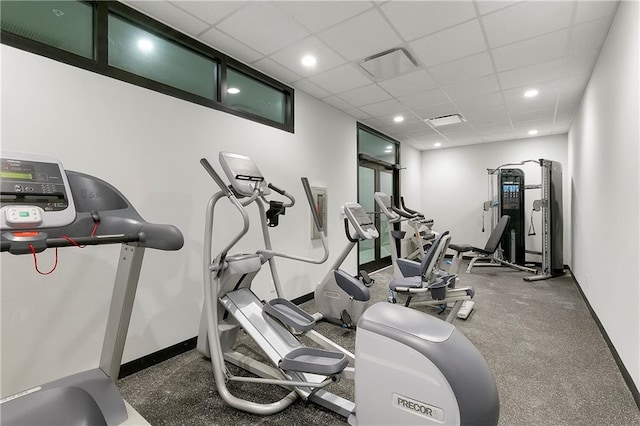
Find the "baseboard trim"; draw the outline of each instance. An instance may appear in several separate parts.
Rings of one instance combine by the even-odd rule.
[[[306,302],[314,299],[314,294],[315,293],[311,292],[307,294],[306,294],[292,300],[290,301],[296,305],[299,305]]]
[[[154,365],[158,364],[171,358],[186,352],[195,348],[197,341],[197,336],[184,341],[140,358],[129,362],[122,365],[120,369],[119,378],[120,379],[143,370]]]
[[[631,376],[622,361],[616,349],[599,319],[589,302],[580,285],[568,266],[566,268],[570,275],[597,326],[601,333],[627,385],[639,410],[640,408],[640,393]]]

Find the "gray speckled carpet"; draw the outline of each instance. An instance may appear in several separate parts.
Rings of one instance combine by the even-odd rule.
[[[499,390],[501,407],[500,425],[612,425],[640,425],[640,413],[604,340],[570,275],[539,282],[526,282],[521,279],[528,273],[498,267],[475,268],[471,274],[461,273],[459,286],[471,285],[476,289],[475,309],[467,320],[457,320],[453,323],[474,343],[490,365]],[[193,350],[120,380],[118,385],[125,399],[153,425],[332,425],[345,424],[344,418],[313,404],[299,401],[281,413],[268,417],[248,414],[226,406],[217,394],[209,361]],[[229,387],[232,393],[260,402],[275,401],[286,394],[285,390],[277,387],[233,382]],[[315,329],[351,350],[355,349],[355,333],[321,321]],[[372,274],[377,281],[371,289],[373,302],[387,300],[386,285],[391,278],[391,268]],[[329,389],[343,397],[352,398],[353,389],[351,381],[343,380]],[[314,312],[313,300],[300,306],[309,312]],[[417,307],[421,311],[437,315],[433,308]]]

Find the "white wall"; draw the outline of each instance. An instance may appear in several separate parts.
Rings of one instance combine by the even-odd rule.
[[[568,264],[570,259],[569,180],[567,170],[567,135],[553,135],[547,136],[427,151],[422,152],[422,209],[426,215],[434,219],[434,229],[442,231],[449,230],[454,243],[467,243],[480,247],[484,247],[491,231],[491,212],[484,213],[484,232],[482,232],[483,224],[483,203],[489,200],[489,184],[487,169],[493,169],[506,163],[518,163],[525,160],[538,160],[542,158],[560,162],[563,167],[564,243],[564,263]],[[524,170],[526,185],[541,184],[541,175],[540,166],[535,163],[529,163],[512,167]],[[534,225],[537,236],[526,236],[525,242],[527,249],[541,251],[541,237],[540,212],[535,212],[534,217]],[[525,230],[528,229],[533,201],[541,197],[540,190],[526,190],[525,195]],[[540,256],[527,255],[528,260],[541,262]]]
[[[269,181],[292,192],[299,203],[284,216],[272,235],[274,248],[310,257],[322,256],[317,241],[310,241],[310,217],[299,177],[308,176],[311,184],[328,188],[330,261],[339,254],[345,244],[339,210],[343,202],[356,200],[356,120],[301,93],[296,94],[296,132],[292,134],[99,75],[2,45],[2,120],[1,133],[2,149],[35,152],[59,158],[66,168],[95,175],[117,186],[149,222],[175,224],[185,235],[185,247],[176,253],[147,250],[123,361],[133,360],[196,335],[202,299],[202,258],[204,215],[207,201],[216,187],[198,162],[205,156],[217,167],[217,152],[225,150],[251,155]],[[98,365],[119,246],[61,249],[57,272],[45,277],[36,274],[31,256],[1,255],[2,396]],[[311,265],[279,260],[279,271],[286,298],[294,298],[311,292],[330,264]],[[224,221],[214,246],[220,247],[239,222],[226,210],[219,218]],[[258,296],[270,298],[268,273],[258,275]],[[37,256],[42,271],[53,264],[54,251],[49,250]],[[240,245],[240,249],[253,252],[262,243],[258,236]],[[349,272],[356,273],[354,254],[344,265]],[[250,232],[260,235],[256,215]]]
[[[623,1],[620,5],[569,133],[569,167],[571,172],[572,212],[572,271],[634,381],[640,388],[640,251],[637,244],[640,239],[640,211],[639,140],[639,33],[639,2]]]

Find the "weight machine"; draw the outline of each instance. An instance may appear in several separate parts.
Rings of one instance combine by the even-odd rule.
[[[502,215],[511,216],[511,224],[501,242],[501,248],[487,264],[476,263],[475,267],[485,265],[490,266],[503,265],[536,274],[523,279],[527,281],[542,280],[562,275],[564,271],[563,254],[562,180],[562,165],[556,161],[541,159],[504,164],[494,169],[487,169],[488,175],[489,199],[483,203],[483,232],[484,230],[484,212],[491,211],[491,228],[493,229]],[[541,190],[541,198],[534,201],[529,228],[527,236],[536,235],[533,223],[533,212],[542,212],[542,244],[541,251],[527,250],[525,246],[525,190]],[[520,169],[508,167],[524,165],[528,163],[536,163],[540,165],[541,175],[541,185],[525,185],[524,172]],[[542,257],[540,274],[536,269],[524,266],[526,253]]]

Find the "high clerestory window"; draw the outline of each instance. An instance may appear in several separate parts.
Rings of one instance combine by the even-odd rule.
[[[294,132],[293,111],[294,90],[279,82],[120,3],[112,1],[20,1],[2,0],[0,4],[0,23],[2,43],[182,99],[220,110],[290,132]]]

